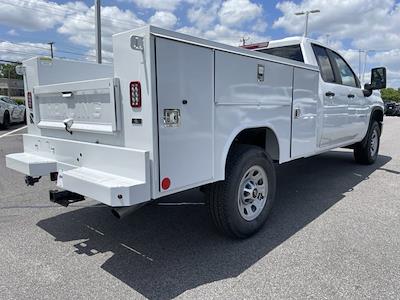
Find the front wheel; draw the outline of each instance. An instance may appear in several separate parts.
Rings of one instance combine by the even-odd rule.
[[[8,112],[9,111],[5,111],[3,116],[3,120],[2,127],[4,129],[8,129],[10,125],[10,116]]]
[[[266,221],[272,206],[275,197],[276,181],[275,171],[272,160],[269,156],[262,148],[244,145],[240,145],[233,149],[227,162],[226,173],[226,180],[213,184],[208,191],[209,195],[209,207],[212,218],[218,230],[222,233],[231,237],[238,238],[245,238],[250,236],[259,230]]]
[[[380,139],[381,131],[378,122],[373,121],[364,140],[357,145],[354,149],[354,155],[356,162],[363,164],[373,164],[376,160],[378,156],[379,149],[380,143]]]

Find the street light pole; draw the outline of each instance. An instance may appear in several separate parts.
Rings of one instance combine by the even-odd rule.
[[[318,13],[321,11],[317,9],[318,10],[309,10],[295,13],[295,15],[305,15],[305,23],[304,32],[303,36],[306,37],[308,36],[308,26],[309,14],[314,13]]]
[[[101,42],[101,4],[100,0],[95,0],[95,22],[96,42],[96,57],[97,63],[101,64],[102,62]]]

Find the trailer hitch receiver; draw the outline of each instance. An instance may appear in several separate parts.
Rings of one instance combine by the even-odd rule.
[[[34,186],[35,183],[39,182],[39,181],[41,178],[41,176],[34,178],[36,177],[29,176],[25,176],[25,182],[27,186]]]
[[[66,207],[70,204],[81,201],[85,200],[85,197],[82,195],[68,191],[64,190],[60,191],[61,190],[50,190],[49,193],[50,201]]]

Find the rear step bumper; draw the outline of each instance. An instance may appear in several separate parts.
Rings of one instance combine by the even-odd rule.
[[[63,189],[89,197],[110,206],[117,207],[129,206],[149,201],[151,198],[150,189],[149,152],[119,147],[66,140],[29,135],[24,135],[24,153],[6,154],[6,166],[29,176],[45,176],[58,171],[57,186]]]

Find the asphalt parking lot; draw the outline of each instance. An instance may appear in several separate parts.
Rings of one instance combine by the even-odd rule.
[[[300,160],[278,167],[278,189],[276,203],[264,229],[252,238],[242,241],[229,240],[216,234],[209,219],[202,194],[196,190],[164,199],[162,205],[149,205],[123,220],[114,219],[108,208],[88,199],[65,208],[49,202],[48,189],[54,185],[46,178],[34,187],[25,187],[23,175],[5,168],[4,154],[22,151],[22,130],[5,136],[6,131],[0,131],[0,299],[114,299],[141,298],[160,299],[179,298],[266,299],[309,298],[400,299],[400,141],[400,117],[387,117],[385,122],[379,159],[374,166],[363,166],[355,164],[351,151],[341,149],[311,158]],[[191,202],[195,205],[166,205],[178,202]]]

